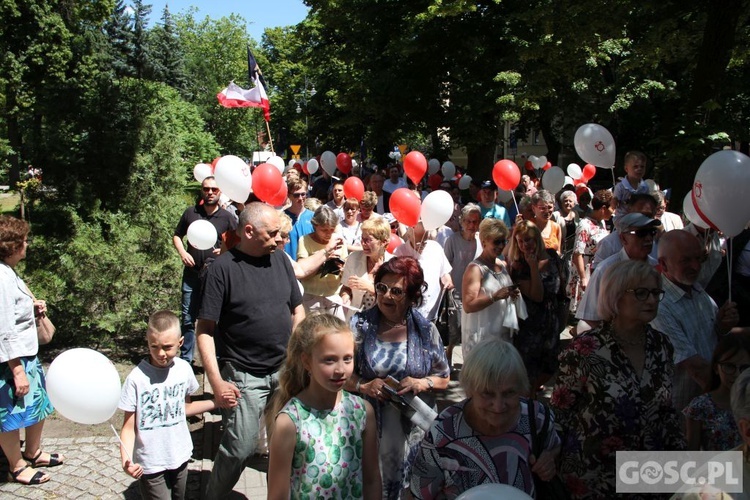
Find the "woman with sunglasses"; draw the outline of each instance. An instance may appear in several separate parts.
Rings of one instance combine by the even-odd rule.
[[[379,451],[384,498],[399,498],[403,489],[408,487],[411,473],[411,465],[425,432],[396,406],[389,403],[388,389],[384,387],[390,380],[389,387],[401,394],[413,394],[435,410],[435,390],[443,390],[449,385],[449,369],[442,342],[436,327],[424,318],[415,308],[421,303],[424,281],[422,269],[414,258],[400,257],[384,262],[375,274],[376,307],[356,314],[352,320],[352,328],[358,340],[354,373],[347,382],[347,390],[360,393],[374,405],[378,425]]]
[[[504,321],[508,313],[515,315],[515,307],[511,307],[512,300],[519,296],[520,291],[513,283],[501,256],[508,241],[509,231],[501,219],[486,218],[479,224],[479,239],[481,243],[481,254],[467,266],[462,278],[462,315],[461,319],[462,347],[464,358],[475,345],[486,338],[492,337],[510,341],[510,328],[504,326]]]
[[[598,310],[605,324],[575,338],[567,349],[561,353],[557,381],[551,399],[563,444],[561,455],[560,472],[573,498],[614,498],[616,491],[616,452],[631,450],[649,451],[664,450],[683,450],[685,445],[677,414],[672,404],[673,347],[665,335],[648,325],[656,316],[659,304],[664,295],[660,275],[646,262],[628,260],[616,264],[605,270],[598,298]]]

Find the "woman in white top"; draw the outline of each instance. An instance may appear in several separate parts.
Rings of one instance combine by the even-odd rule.
[[[361,241],[361,232],[362,222],[358,219],[360,203],[356,198],[348,198],[343,205],[344,218],[340,223],[343,238],[349,252],[352,253],[356,251],[362,250]]]
[[[508,240],[509,230],[500,219],[487,218],[482,221],[479,227],[479,237],[482,248],[481,254],[468,265],[463,276],[462,287],[463,306],[461,324],[463,350],[464,356],[479,342],[488,337],[494,337],[510,341],[510,328],[503,325],[508,313],[515,315],[515,307],[512,307],[512,300],[519,296],[518,287],[513,284],[504,262],[500,258]]]
[[[366,310],[375,305],[376,299],[374,284],[374,275],[383,263],[393,257],[386,249],[390,238],[390,225],[383,217],[369,219],[361,224],[361,240],[362,250],[356,251],[349,255],[342,271],[342,288],[340,292],[343,304],[352,308],[344,310],[347,321],[351,318],[356,311],[354,309]]]

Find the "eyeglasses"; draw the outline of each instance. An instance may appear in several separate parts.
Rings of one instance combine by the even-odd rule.
[[[507,245],[508,241],[507,239],[504,239],[500,238],[502,239],[497,239],[493,241],[493,244],[496,246],[503,246]]]
[[[202,187],[203,192],[207,192],[205,193],[211,192],[218,193],[220,190],[220,188],[216,187]]]
[[[724,373],[728,375],[732,375],[736,373],[741,373],[750,367],[750,365],[746,364],[741,365],[737,365],[733,363],[718,363]]]
[[[654,237],[658,233],[657,229],[653,228],[642,228],[634,230],[626,231],[625,230],[625,234],[635,235],[640,238],[644,238],[648,236]]]
[[[403,298],[405,292],[402,288],[398,287],[391,287],[381,282],[375,284],[375,289],[378,294],[385,295],[390,291],[392,297],[397,300]]]
[[[307,197],[307,193],[303,192],[300,192],[296,193],[292,193],[292,196],[295,198],[302,198]]]
[[[646,301],[651,294],[658,300],[656,301],[661,301],[665,295],[665,291],[661,289],[651,289],[640,287],[641,288],[630,289],[624,290],[627,292],[633,293],[636,299],[640,301]]]

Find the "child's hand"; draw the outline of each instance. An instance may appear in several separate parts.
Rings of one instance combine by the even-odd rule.
[[[123,470],[133,478],[138,479],[142,476],[143,472],[143,467],[139,464],[133,464],[130,460],[126,460],[123,464]]]

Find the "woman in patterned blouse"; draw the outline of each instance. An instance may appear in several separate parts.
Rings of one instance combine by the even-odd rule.
[[[606,270],[598,299],[598,312],[605,321],[603,326],[580,335],[560,356],[559,374],[551,399],[563,443],[560,472],[573,498],[614,498],[616,487],[616,452],[628,450],[682,450],[685,446],[676,411],[671,402],[672,378],[674,370],[672,346],[667,337],[649,326],[657,313],[659,302],[663,297],[660,275],[648,264],[638,261],[623,261]]]
[[[435,408],[435,397],[433,390],[445,389],[448,385],[449,369],[442,342],[436,327],[424,318],[416,309],[421,302],[424,288],[424,276],[419,263],[411,257],[396,257],[382,264],[375,274],[374,287],[376,294],[376,306],[356,314],[352,320],[352,328],[359,343],[355,359],[355,374],[349,378],[347,390],[358,392],[374,405],[378,425],[379,453],[384,498],[399,498],[403,489],[408,486],[411,466],[424,433],[421,427],[413,423],[408,414],[391,403],[385,381],[390,380],[389,386],[400,394],[417,396],[429,406]]]

